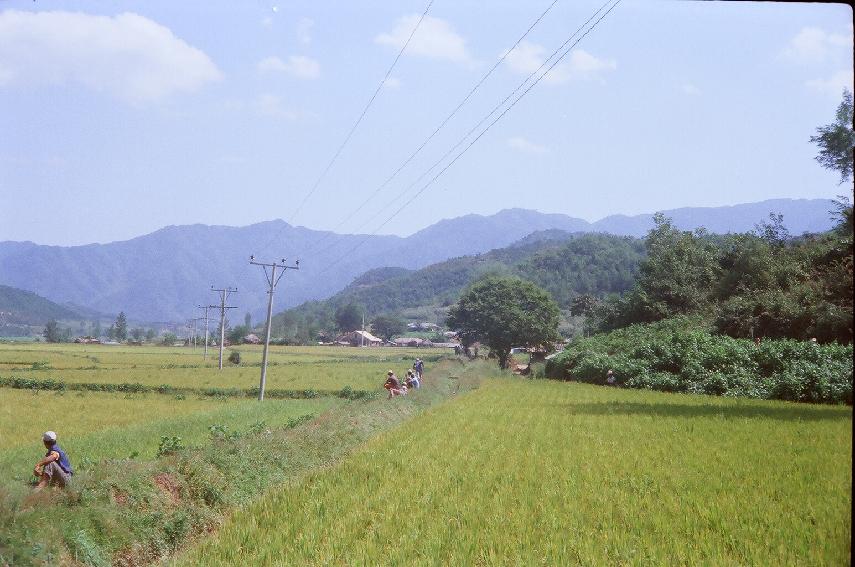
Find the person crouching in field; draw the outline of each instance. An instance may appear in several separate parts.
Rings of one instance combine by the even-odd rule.
[[[74,473],[67,455],[57,442],[57,436],[55,432],[49,430],[43,434],[43,442],[47,451],[46,455],[35,466],[33,471],[35,476],[40,478],[35,490],[39,490],[49,485],[64,488]]]
[[[398,395],[406,395],[406,386],[402,386],[397,378],[393,372],[390,369],[387,373],[387,379],[383,387],[389,391],[389,398]]]
[[[407,375],[405,383],[408,388],[416,388],[416,389],[420,387],[419,377],[411,370],[407,370]]]

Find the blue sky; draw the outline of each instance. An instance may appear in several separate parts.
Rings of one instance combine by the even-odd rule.
[[[244,225],[279,217],[310,228],[372,232],[386,216],[366,222],[440,157],[603,3],[561,0],[420,156],[351,221],[341,223],[424,139],[550,2],[489,2],[437,0],[341,157],[303,208],[294,214],[390,65],[427,2],[219,1],[40,2],[0,0],[0,239],[66,245],[127,239],[172,224]],[[444,218],[520,206],[594,220],[612,213],[634,214],[684,206],[714,206],[781,197],[830,198],[846,190],[813,160],[816,150],[808,141],[816,126],[832,121],[843,87],[852,85],[852,15],[849,6],[825,4],[624,1],[436,183],[379,232],[406,235]]]

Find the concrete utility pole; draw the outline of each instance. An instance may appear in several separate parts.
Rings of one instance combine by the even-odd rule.
[[[229,287],[220,289],[216,289],[211,285],[211,291],[216,292],[220,294],[220,304],[217,306],[212,306],[220,309],[220,329],[219,352],[219,360],[218,367],[221,371],[223,367],[223,353],[225,314],[227,309],[235,309],[237,306],[227,306],[226,303],[228,298],[231,293],[237,293],[238,289]]]
[[[281,263],[263,263],[254,261],[254,256],[250,256],[250,264],[255,265],[262,266],[269,285],[268,296],[269,294],[268,302],[265,338],[261,370],[259,397],[259,401],[263,401],[266,382],[266,375],[269,344],[271,332],[273,297],[276,286],[287,269],[299,269],[299,261],[298,259],[292,267],[285,264],[286,260],[282,258]],[[275,275],[278,267],[281,271],[278,277]],[[272,270],[268,273],[268,266]]]
[[[193,331],[192,329],[193,337],[193,348],[195,352],[195,350],[197,346],[197,335],[198,337],[197,324],[198,322],[204,319],[205,318],[200,318],[198,317],[196,318],[191,319],[193,326]]]
[[[213,307],[209,305],[204,306],[198,305],[196,307],[204,310],[204,318],[199,319],[204,319],[205,323],[205,335],[204,350],[203,359],[206,360],[208,355],[209,333],[209,310]]]

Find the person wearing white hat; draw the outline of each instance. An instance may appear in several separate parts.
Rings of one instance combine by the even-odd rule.
[[[57,436],[55,432],[51,431],[47,431],[43,435],[42,439],[47,451],[46,455],[35,466],[33,471],[35,476],[40,478],[35,490],[40,490],[46,486],[51,485],[62,488],[66,486],[70,478],[74,473],[67,455],[57,442]]]

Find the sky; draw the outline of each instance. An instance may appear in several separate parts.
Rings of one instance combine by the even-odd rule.
[[[553,0],[513,1],[435,0],[338,159],[324,172],[425,10],[427,0],[355,2],[309,1],[152,0],[100,2],[0,0],[0,240],[27,240],[54,246],[125,240],[168,226],[194,223],[240,226],[280,218],[293,224],[332,231],[408,235],[441,219],[519,207],[595,220],[611,214],[637,214],[687,206],[716,206],[780,198],[832,198],[846,191],[836,175],[815,163],[816,147],[808,140],[818,126],[832,121],[844,88],[853,88],[852,11],[847,5],[821,4],[623,0],[567,56],[405,209],[388,218],[439,170],[423,175],[599,8],[603,1],[559,0],[513,51],[508,50]],[[453,118],[390,183],[382,186],[505,53],[505,59]]]

